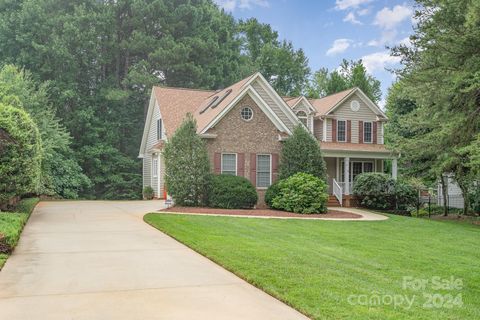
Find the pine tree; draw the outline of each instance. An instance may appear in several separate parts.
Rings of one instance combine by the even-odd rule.
[[[301,172],[308,173],[320,178],[326,180],[326,167],[318,141],[301,125],[297,125],[294,130],[293,134],[285,141],[282,150],[280,160],[279,173],[280,179],[285,179],[296,173]]]
[[[174,199],[175,203],[179,205],[196,206],[206,204],[211,177],[210,164],[205,143],[196,132],[196,122],[191,114],[188,114],[185,120],[168,141],[162,154],[165,160],[165,178],[167,191]]]

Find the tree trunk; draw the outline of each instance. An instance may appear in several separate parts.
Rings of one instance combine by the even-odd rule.
[[[468,185],[465,184],[458,181],[457,182],[462,192],[462,194],[464,202],[463,214],[466,215],[468,214],[469,210],[469,200]]]

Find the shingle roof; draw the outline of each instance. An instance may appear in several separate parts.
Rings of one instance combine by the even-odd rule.
[[[321,149],[327,151],[362,151],[371,152],[388,153],[393,151],[387,149],[385,145],[381,144],[367,144],[349,143],[329,142],[325,142],[321,141],[320,144]]]
[[[317,99],[308,99],[309,101],[312,105],[317,111],[319,115],[325,115],[332,108],[338,103],[346,97],[353,91],[357,88],[352,88],[347,90],[346,90],[330,95]]]

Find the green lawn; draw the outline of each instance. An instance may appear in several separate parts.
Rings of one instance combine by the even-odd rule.
[[[23,228],[35,206],[39,200],[38,198],[30,198],[21,200],[16,208],[16,212],[0,212],[0,234],[4,235],[1,245],[6,245],[11,248],[14,248],[18,241]],[[9,255],[6,253],[0,253],[0,269],[2,268],[6,261]]]
[[[480,227],[471,225],[447,223],[392,215],[388,221],[369,222],[359,221],[327,221],[264,219],[174,215],[152,213],[145,216],[146,221],[269,293],[315,319],[480,319]],[[463,288],[448,290],[435,288],[436,276],[443,279],[461,278]],[[430,281],[424,290],[402,289],[403,276]],[[411,308],[399,302],[406,297],[412,302]],[[390,298],[397,300],[397,305],[390,304]],[[429,293],[435,300],[429,304]],[[375,297],[380,297],[380,303],[376,304]]]

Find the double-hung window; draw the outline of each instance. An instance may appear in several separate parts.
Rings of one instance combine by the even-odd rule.
[[[237,154],[233,153],[223,153],[221,157],[221,174],[237,175]]]
[[[159,119],[157,121],[157,140],[161,140],[162,138],[162,121],[163,120]]]
[[[372,122],[364,122],[363,127],[364,125],[363,132],[363,136],[364,134],[363,141],[366,143],[372,143]]]
[[[270,186],[271,184],[271,155],[269,154],[259,154],[257,156],[256,179],[256,184],[258,188],[266,188]]]
[[[338,120],[337,123],[337,141],[342,142],[346,142],[346,121],[344,120]]]
[[[308,118],[307,114],[303,111],[298,111],[300,112],[296,112],[298,113],[296,114],[298,118],[303,125],[308,128]]]

